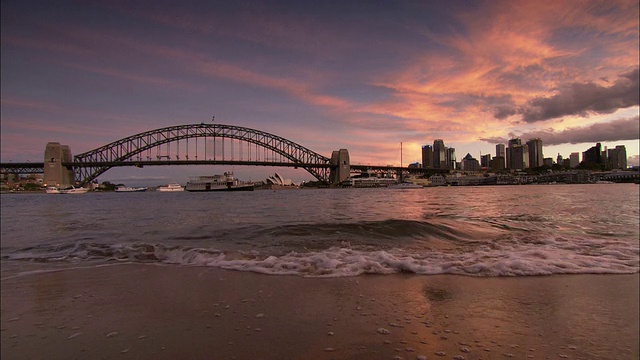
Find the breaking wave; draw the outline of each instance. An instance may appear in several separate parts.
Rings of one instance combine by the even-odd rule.
[[[342,277],[366,274],[389,274],[400,273],[425,274],[454,274],[474,276],[523,276],[565,274],[620,274],[637,273],[639,269],[639,248],[622,241],[585,239],[568,241],[562,238],[543,241],[514,241],[484,246],[477,246],[468,251],[424,251],[420,252],[397,248],[371,250],[347,245],[327,248],[322,250],[296,251],[280,254],[252,250],[246,251],[208,249],[199,247],[158,245],[144,243],[112,244],[81,243],[58,246],[42,246],[29,248],[3,255],[2,260],[66,263],[73,264],[87,261],[102,264],[112,262],[159,263],[192,266],[208,266],[231,270],[246,271],[274,275],[297,275],[307,277]]]

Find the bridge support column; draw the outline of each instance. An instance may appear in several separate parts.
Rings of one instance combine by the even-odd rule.
[[[72,162],[72,157],[70,147],[67,145],[62,145],[57,142],[50,142],[46,144],[44,159],[44,176],[43,181],[46,186],[50,186],[67,187],[75,183],[73,169],[70,169],[62,165],[63,162]]]
[[[332,185],[336,185],[349,178],[350,174],[350,163],[349,154],[347,149],[340,149],[340,150],[332,152],[330,163],[331,167],[330,174],[329,178]]]

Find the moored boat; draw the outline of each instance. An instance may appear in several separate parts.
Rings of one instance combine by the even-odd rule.
[[[157,188],[157,191],[164,192],[176,192],[183,191],[186,189],[177,183],[169,183],[169,184],[165,186],[161,186]]]
[[[194,192],[226,191],[253,191],[254,187],[253,183],[249,182],[246,183],[234,178],[233,172],[225,172],[224,175],[203,176],[191,177],[185,188],[187,191]]]
[[[402,182],[400,183],[392,184],[387,187],[389,189],[422,189],[423,187],[422,185],[416,184],[409,182]]]
[[[73,186],[70,186],[70,187],[62,189],[57,187],[47,187],[45,191],[46,191],[47,194],[82,194],[86,193],[90,190],[89,189],[80,187],[81,188],[77,188]]]
[[[132,187],[120,186],[115,189],[115,192],[142,192],[147,191],[148,188],[146,187]]]

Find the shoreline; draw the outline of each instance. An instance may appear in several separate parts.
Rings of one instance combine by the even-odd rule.
[[[638,273],[627,275],[557,275],[547,276],[482,278],[453,275],[369,275],[328,279],[265,275],[203,267],[188,267],[152,264],[121,264],[38,273],[16,277],[8,276],[3,262],[1,326],[2,358],[17,359],[129,358],[134,359],[218,358],[231,359],[415,359],[421,356],[431,359],[500,359],[511,358],[558,359],[638,359]]]

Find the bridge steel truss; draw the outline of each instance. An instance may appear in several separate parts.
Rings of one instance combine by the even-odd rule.
[[[36,163],[24,162],[26,163],[5,163],[0,166],[0,174],[42,174],[44,171],[44,162]]]
[[[209,164],[255,165],[274,166],[290,166],[303,168],[319,180],[328,183],[330,170],[330,159],[287,139],[265,132],[244,127],[219,124],[202,124],[196,124],[172,126],[148,131],[127,137],[95,149],[75,156],[72,163],[64,163],[65,166],[73,167],[77,183],[84,183],[90,182],[112,167],[123,166],[166,165]],[[205,160],[189,160],[187,154],[187,160],[161,160],[159,156],[157,161],[141,160],[140,155],[162,145],[191,138],[205,138],[205,148],[207,139],[223,138],[239,140],[262,147],[280,155],[285,161],[236,161],[223,159],[219,160]]]

